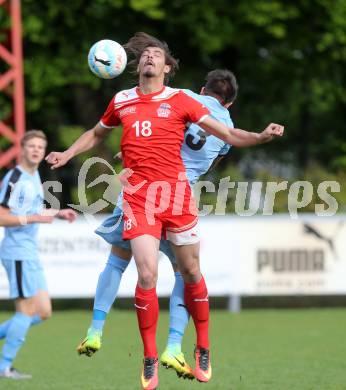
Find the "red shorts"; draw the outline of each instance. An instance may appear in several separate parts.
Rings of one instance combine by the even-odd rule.
[[[160,239],[163,235],[168,238],[184,232],[191,231],[190,241],[185,239],[179,245],[198,242],[198,235],[195,230],[198,220],[196,205],[192,195],[189,183],[187,182],[170,183],[166,182],[155,182],[145,185],[133,194],[127,193],[125,187],[123,200],[124,220],[123,239],[130,240],[141,235],[148,234]]]

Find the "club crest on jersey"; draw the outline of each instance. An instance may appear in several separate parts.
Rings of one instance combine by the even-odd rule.
[[[125,107],[125,108],[119,111],[119,117],[121,118],[125,116],[125,115],[134,114],[135,114],[136,110],[136,106],[128,106],[130,107]]]
[[[167,103],[162,103],[157,110],[157,113],[159,117],[168,118],[168,116],[170,115],[171,109],[170,111],[171,105]]]

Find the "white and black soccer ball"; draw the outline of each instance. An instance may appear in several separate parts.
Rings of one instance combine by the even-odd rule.
[[[91,70],[95,75],[101,78],[106,79],[111,79],[116,77],[121,74],[124,70],[126,66],[127,62],[127,56],[124,48],[120,44],[115,41],[105,39],[107,40],[101,40],[95,43],[91,48],[88,55],[88,63]]]

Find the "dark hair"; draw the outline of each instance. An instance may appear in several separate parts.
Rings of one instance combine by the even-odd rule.
[[[167,84],[170,78],[174,76],[175,72],[179,67],[178,60],[173,57],[168,46],[166,42],[160,40],[146,33],[142,32],[137,32],[124,46],[125,49],[128,55],[132,55],[135,57],[129,62],[129,66],[133,66],[134,70],[136,73],[139,62],[141,56],[144,50],[148,47],[157,47],[163,50],[165,54],[165,61],[166,65],[170,65],[171,68],[169,73],[165,75],[165,84]]]
[[[220,99],[222,104],[230,103],[234,101],[237,95],[238,87],[237,81],[234,74],[230,71],[225,69],[217,69],[208,73],[206,79],[205,90],[205,94],[214,96]]]

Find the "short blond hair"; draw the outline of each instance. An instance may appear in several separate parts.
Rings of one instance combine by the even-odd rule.
[[[42,130],[30,130],[26,132],[25,133],[21,140],[21,145],[22,147],[30,140],[34,138],[38,138],[43,139],[46,143],[47,145],[47,138],[45,134]]]

